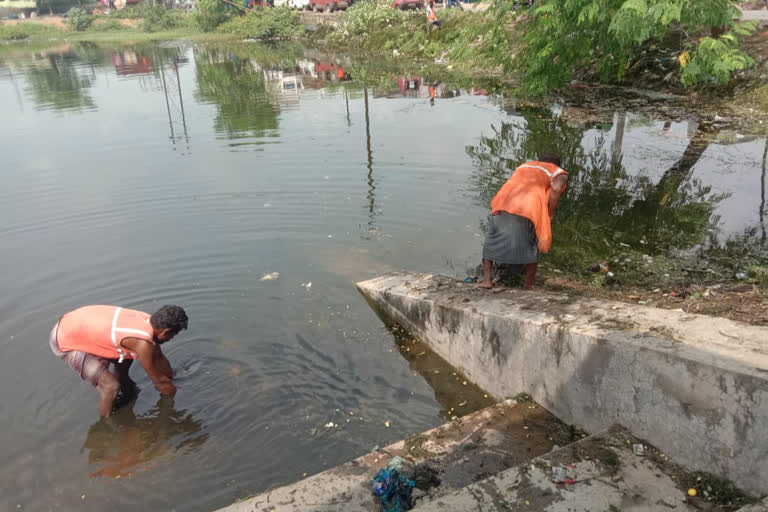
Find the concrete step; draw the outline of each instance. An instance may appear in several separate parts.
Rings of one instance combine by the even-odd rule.
[[[416,512],[483,512],[546,511],[550,512],[669,511],[733,510],[745,502],[729,495],[724,501],[732,504],[718,503],[719,496],[704,496],[706,485],[696,481],[696,477],[669,460],[667,456],[633,436],[625,428],[613,427],[605,431],[588,437],[483,480],[469,485],[449,495],[415,506]],[[553,466],[566,466],[570,483],[554,483],[553,478]],[[688,488],[697,485],[701,488],[696,497],[688,497]],[[644,444],[642,456],[635,453],[634,444]],[[760,507],[748,512],[763,512]]]
[[[578,425],[588,432],[599,432],[615,424],[625,425],[687,467],[724,476],[756,495],[768,494],[768,342],[768,328],[743,324],[726,319],[555,293],[500,288],[489,291],[443,276],[400,272],[356,284],[377,311],[400,324],[478,386],[497,398],[526,393],[566,423]]]
[[[519,403],[513,400],[508,400],[457,419],[442,426],[374,451],[354,460],[292,484],[264,492],[255,497],[232,505],[220,510],[228,512],[311,512],[337,512],[381,511],[381,506],[371,491],[371,481],[375,474],[396,455],[416,464],[426,461],[440,472],[441,484],[427,494],[419,493],[421,503],[444,496],[475,482],[550,451],[556,442],[564,443],[569,440],[568,428],[543,408],[532,402]]]

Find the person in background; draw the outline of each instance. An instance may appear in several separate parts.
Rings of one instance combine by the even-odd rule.
[[[561,196],[566,189],[568,178],[567,172],[560,168],[560,157],[554,154],[547,153],[539,156],[539,160],[526,162],[519,166],[497,193],[491,203],[488,234],[483,247],[483,264],[484,276],[479,288],[492,288],[493,263],[525,266],[525,289],[531,289],[534,283],[540,253],[549,251],[552,242],[551,223]]]
[[[95,387],[99,393],[99,413],[101,417],[109,416],[113,410],[119,391],[124,395],[121,399],[129,400],[136,392],[135,385],[128,375],[133,360],[138,359],[157,389],[164,395],[175,395],[176,389],[173,383],[173,369],[161,349],[161,345],[170,340],[183,329],[188,328],[188,317],[181,307],[173,305],[163,306],[152,315],[142,312],[114,306],[93,305],[79,308],[62,316],[50,332],[49,345],[54,354],[62,359],[85,380]],[[109,370],[110,363],[114,365],[114,371]]]
[[[429,0],[426,7],[427,19],[429,28],[431,31],[434,27],[438,29],[441,27],[441,22],[437,18],[435,13],[434,0]]]

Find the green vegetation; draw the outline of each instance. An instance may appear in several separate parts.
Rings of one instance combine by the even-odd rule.
[[[276,7],[269,9],[255,8],[245,15],[232,18],[218,27],[217,32],[230,34],[240,38],[246,38],[264,40],[291,39],[301,34],[304,29],[300,16],[286,7]]]
[[[195,97],[198,101],[216,105],[217,114],[213,125],[217,133],[230,140],[260,138],[274,132],[278,127],[278,117],[269,96],[270,92],[263,73],[254,69],[249,58],[240,56],[232,52],[217,48],[199,50],[195,55],[197,86]]]
[[[73,7],[68,11],[67,24],[70,29],[76,31],[84,31],[89,28],[92,23],[93,23],[94,17],[83,9],[78,7]]]
[[[91,4],[92,2],[88,0],[36,0],[37,9],[42,13],[54,14],[55,13],[64,13],[69,11],[73,7],[82,7]]]
[[[423,12],[402,12],[393,10],[388,0],[363,0],[346,11],[340,26],[324,37],[329,46],[351,46],[373,51],[393,52],[408,57],[440,58],[457,67],[479,71],[502,70],[519,84],[518,92],[524,94],[541,94],[564,86],[576,79],[612,84],[628,82],[650,70],[658,84],[664,82],[681,87],[721,85],[729,82],[735,74],[755,65],[755,61],[740,48],[741,39],[753,30],[754,24],[732,24],[737,8],[727,0],[544,0],[536,8],[521,10],[514,0],[494,0],[484,13],[461,12],[453,9],[437,11],[444,26],[439,30],[429,32]]]
[[[764,263],[768,254],[768,247],[760,240],[758,226],[746,226],[742,235],[730,237],[722,243],[717,242],[719,217],[715,214],[718,204],[728,196],[715,192],[692,177],[692,170],[713,140],[706,127],[698,127],[680,159],[664,171],[660,179],[650,179],[646,173],[630,173],[624,168],[618,144],[608,145],[604,137],[599,137],[588,151],[582,143],[588,125],[572,123],[546,109],[520,108],[523,121],[504,122],[467,151],[475,166],[470,185],[477,195],[477,204],[487,207],[494,195],[519,164],[553,148],[562,155],[562,167],[569,171],[569,187],[559,206],[553,227],[554,247],[542,260],[542,271],[546,274],[556,271],[586,281],[596,287],[625,282],[653,288],[662,285],[681,285],[692,281],[703,284],[735,280],[736,273],[745,272],[749,282],[759,284],[765,280]],[[601,263],[615,273],[615,277],[589,272],[588,267]],[[617,123],[618,141],[622,136],[625,122],[620,115]],[[611,212],[599,216],[594,212]]]
[[[90,30],[107,32],[114,31],[121,31],[128,30],[131,28],[129,26],[125,25],[118,19],[109,17],[101,18],[97,17],[91,25]]]
[[[62,30],[56,27],[32,22],[24,22],[11,25],[5,25],[0,22],[0,40],[7,40],[11,41],[18,40],[23,40],[36,37],[48,37],[60,34]]]
[[[143,32],[153,33],[171,30],[187,25],[185,14],[178,10],[171,10],[159,5],[144,9],[144,14],[141,26]]]
[[[575,76],[574,69],[588,77],[611,83],[621,81],[641,59],[651,58],[654,64],[665,57],[684,66],[689,55],[691,60],[684,68],[681,78],[683,85],[693,85],[715,81],[723,83],[730,79],[733,72],[752,66],[755,62],[738,49],[738,38],[748,33],[748,26],[736,26],[732,31],[716,36],[730,26],[738,11],[731,2],[723,0],[606,0],[599,2],[591,0],[551,0],[534,10],[532,18],[525,28],[525,49],[519,62],[500,55],[499,61],[507,69],[525,69],[524,91],[538,93],[565,85]],[[512,9],[510,1],[496,3],[496,15],[503,20]]]
[[[197,11],[193,15],[193,19],[196,26],[203,32],[211,32],[215,31],[217,27],[227,21],[232,13],[232,9],[219,0],[199,0]]]

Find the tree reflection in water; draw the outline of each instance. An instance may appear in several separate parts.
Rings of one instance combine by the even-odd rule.
[[[586,265],[608,259],[628,248],[647,254],[669,254],[694,249],[712,255],[725,249],[752,253],[760,248],[755,227],[747,227],[742,235],[730,237],[722,243],[718,241],[718,204],[729,195],[715,192],[692,176],[692,171],[713,138],[707,127],[698,126],[682,156],[655,183],[645,174],[630,174],[624,166],[620,152],[599,133],[591,149],[585,149],[584,138],[590,124],[569,122],[550,110],[528,108],[521,111],[522,120],[502,123],[491,136],[483,136],[477,145],[466,147],[474,167],[470,180],[470,187],[478,204],[487,207],[495,194],[519,164],[534,159],[542,152],[555,151],[561,155],[563,168],[569,171],[568,191],[561,201],[553,227],[555,243],[547,259],[559,268],[575,272],[583,271]]]

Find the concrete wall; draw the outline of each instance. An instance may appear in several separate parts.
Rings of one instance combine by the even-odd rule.
[[[305,11],[300,11],[299,14],[302,20],[305,25],[329,25],[334,26],[341,22],[341,13],[337,12],[331,13],[317,13]]]
[[[362,294],[375,306],[415,334],[479,386],[501,399],[524,391],[566,422],[578,424],[591,433],[619,423],[688,467],[726,476],[745,490],[762,496],[768,493],[768,329],[740,324],[728,320],[625,304],[615,304],[519,290],[481,291],[473,285],[431,275],[399,273],[357,284]]]

